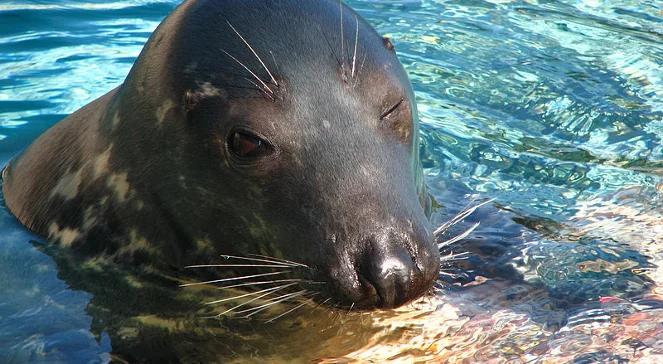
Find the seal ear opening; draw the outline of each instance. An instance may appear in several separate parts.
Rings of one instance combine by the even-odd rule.
[[[201,98],[199,94],[191,90],[187,90],[184,95],[184,108],[187,113],[188,113],[196,109],[199,103]]]
[[[383,44],[387,50],[392,51],[394,51],[395,48],[392,41],[391,42],[391,38],[387,37],[383,37]]]

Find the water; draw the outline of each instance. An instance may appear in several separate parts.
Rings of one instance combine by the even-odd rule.
[[[191,299],[185,291],[174,295],[146,282],[132,285],[100,272],[79,271],[55,252],[48,252],[2,207],[0,218],[0,362],[105,362],[111,359],[204,361],[233,359],[237,361],[366,359],[522,362],[663,362],[663,217],[663,9],[658,1],[512,1],[354,0],[349,2],[382,33],[391,37],[414,85],[422,124],[422,152],[428,183],[439,205],[433,219],[439,224],[474,198],[493,197],[495,202],[477,212],[459,230],[478,220],[482,225],[454,252],[471,251],[471,258],[447,264],[436,294],[398,311],[365,315],[328,314],[323,308],[267,326],[250,322],[207,322],[178,302]],[[178,1],[131,0],[101,1],[68,0],[4,1],[0,5],[0,162],[4,164],[50,125],[121,83],[150,33]]]

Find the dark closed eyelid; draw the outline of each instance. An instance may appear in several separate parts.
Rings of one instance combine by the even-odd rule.
[[[401,98],[400,100],[388,109],[381,114],[380,117],[381,120],[387,117],[391,114],[401,106],[404,100],[404,98]]]

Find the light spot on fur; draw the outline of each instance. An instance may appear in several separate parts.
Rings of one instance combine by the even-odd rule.
[[[120,119],[119,112],[116,111],[112,119],[112,123],[111,125],[112,129],[115,129],[119,124],[121,120]]]
[[[201,253],[205,253],[213,255],[216,250],[215,246],[214,245],[210,239],[206,238],[201,238],[203,239],[196,239],[195,242],[196,246],[196,250]]]
[[[88,206],[84,212],[83,222],[82,229],[84,231],[88,231],[94,226],[97,221],[96,210],[95,206]]]
[[[179,184],[182,188],[187,189],[188,189],[188,185],[186,181],[186,177],[183,175],[178,176]]]
[[[54,222],[50,224],[48,231],[48,236],[49,240],[59,241],[61,245],[67,247],[71,245],[80,235],[80,231],[77,229],[66,228],[62,229],[60,227],[57,223]]]
[[[93,178],[96,179],[109,172],[109,159],[110,159],[112,144],[101,154],[97,156],[94,160],[93,169]]]
[[[113,174],[108,177],[106,185],[112,190],[116,199],[121,203],[126,201],[129,196],[130,186],[128,181],[128,177],[127,173],[119,173],[117,174]]]
[[[143,288],[144,286],[144,284],[138,279],[134,276],[132,275],[128,275],[123,278],[125,278],[125,282],[130,286],[134,288]]]
[[[146,250],[150,248],[147,239],[142,236],[138,233],[136,229],[132,229],[129,234],[130,238],[131,246],[137,248],[142,248]]]
[[[106,267],[112,265],[113,263],[112,259],[106,255],[98,255],[87,259],[83,264],[83,268],[93,270],[99,272],[103,271]]]
[[[175,107],[175,103],[172,100],[168,99],[164,101],[162,105],[157,108],[156,113],[157,120],[160,125],[164,122],[167,115],[170,110],[174,107]]]
[[[66,174],[62,176],[56,185],[51,191],[50,198],[57,196],[63,197],[67,201],[72,199],[76,197],[81,183],[82,175],[82,168],[75,172],[71,172],[69,169]]]
[[[209,82],[205,82],[199,86],[201,90],[197,91],[202,95],[210,97],[216,96],[220,96],[221,94],[221,90],[213,86]]]
[[[129,232],[129,244],[126,245],[119,249],[116,255],[120,255],[119,256],[127,254],[131,255],[138,251],[142,251],[154,254],[156,250],[150,244],[148,240],[143,236],[135,229],[131,229]]]

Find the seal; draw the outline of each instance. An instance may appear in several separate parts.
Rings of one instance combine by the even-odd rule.
[[[180,5],[153,33],[123,84],[53,126],[2,172],[7,206],[26,227],[82,258],[175,275],[198,274],[182,268],[191,265],[214,265],[222,254],[244,257],[269,256],[291,269],[287,273],[316,289],[319,299],[341,306],[367,309],[397,307],[426,293],[438,276],[439,258],[427,213],[431,207],[418,155],[419,143],[417,116],[412,87],[390,41],[382,37],[354,11],[334,0],[298,1],[189,0]]]

